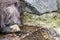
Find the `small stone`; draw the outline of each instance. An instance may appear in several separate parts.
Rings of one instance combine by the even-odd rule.
[[[20,31],[20,29],[18,25],[13,25],[9,27],[12,29],[11,32],[15,32]]]
[[[3,32],[8,32],[6,33],[11,32],[16,32],[20,31],[20,30],[19,26],[15,24],[16,25],[14,25],[7,27],[3,28]]]

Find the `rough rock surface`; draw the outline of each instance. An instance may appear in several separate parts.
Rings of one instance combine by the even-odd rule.
[[[57,0],[58,8],[60,8],[60,0]]]
[[[57,9],[57,0],[24,0],[33,7],[38,11],[41,13],[49,12],[54,11],[58,10]]]
[[[18,0],[0,0],[0,4],[1,2],[4,3],[10,4],[15,3],[20,1]]]
[[[15,24],[15,23],[20,25],[21,23],[20,23],[20,14],[18,10],[14,5],[8,6],[7,8],[5,8],[5,11],[7,11],[7,18],[6,19],[7,21],[5,21],[6,22],[6,24]],[[10,19],[9,19],[10,18]],[[8,21],[8,22],[7,22]]]

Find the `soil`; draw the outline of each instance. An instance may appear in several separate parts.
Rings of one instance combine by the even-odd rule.
[[[22,27],[21,25],[20,29],[21,27],[21,31],[20,32],[12,33],[4,34],[0,34],[0,40],[49,40],[47,36],[47,38],[43,37],[46,35],[48,36],[48,33],[46,32],[42,32],[41,29],[43,28],[35,26],[30,25],[32,26],[25,25]],[[45,35],[44,36],[44,34],[45,34]]]

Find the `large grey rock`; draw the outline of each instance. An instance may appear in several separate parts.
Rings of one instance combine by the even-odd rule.
[[[38,12],[43,13],[47,12],[56,11],[57,9],[57,1],[55,0],[24,0],[38,11]]]
[[[58,8],[60,8],[60,0],[57,0]]]
[[[10,4],[15,3],[20,1],[18,0],[0,0],[0,4],[1,2],[4,3]]]
[[[4,8],[4,11],[7,12],[7,15],[5,23],[8,24],[16,24],[20,25],[21,24],[20,19],[20,14],[17,8],[13,5],[10,6],[6,8]]]

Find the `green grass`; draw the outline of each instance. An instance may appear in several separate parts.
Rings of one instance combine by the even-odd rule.
[[[59,27],[60,25],[60,13],[54,13],[56,12],[52,13],[44,14],[39,16],[34,14],[32,14],[25,12],[24,15],[24,24],[32,25],[30,24],[35,25],[39,26],[37,25],[41,26],[52,27],[56,26],[57,27]]]

